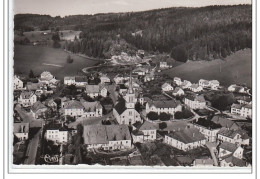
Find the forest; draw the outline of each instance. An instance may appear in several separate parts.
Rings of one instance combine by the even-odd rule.
[[[185,7],[160,9],[140,12],[116,13],[89,15],[80,15],[60,17],[52,17],[47,15],[25,14],[21,14],[15,15],[14,21],[15,25],[15,30],[22,31],[57,29],[64,29],[79,30],[83,32],[73,41],[67,41],[63,47],[74,53],[81,53],[89,56],[101,58],[109,58],[113,55],[119,55],[122,51],[134,56],[137,49],[142,49],[149,53],[169,53],[173,59],[185,62],[188,60],[210,60],[224,58],[232,53],[245,48],[252,48],[252,5],[236,5],[234,6],[212,6],[197,8],[183,8]]]

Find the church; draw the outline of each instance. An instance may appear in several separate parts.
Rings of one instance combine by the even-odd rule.
[[[118,103],[115,106],[113,110],[113,114],[119,124],[124,124],[131,125],[137,122],[138,121],[142,121],[142,120],[139,113],[135,110],[135,105],[137,101],[137,99],[135,93],[133,89],[132,82],[132,76],[130,76],[129,88],[124,98],[120,99]]]

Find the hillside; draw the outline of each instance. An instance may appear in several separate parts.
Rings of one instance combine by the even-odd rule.
[[[179,61],[194,60],[207,60],[224,58],[232,53],[245,48],[251,48],[252,36],[252,6],[248,5],[238,5],[234,6],[213,6],[197,8],[171,8],[154,10],[141,12],[121,13],[116,13],[89,15],[68,16],[63,18],[59,17],[55,17],[25,14],[15,15],[15,29],[25,31],[29,29],[37,29],[44,30],[58,28],[58,29],[77,30],[82,31],[79,41],[73,42],[69,42],[66,49],[77,53],[81,53],[95,57],[104,57],[109,58],[110,47],[115,43],[123,39],[131,47],[130,51],[138,49],[142,49],[148,52],[164,52],[170,54],[174,59]],[[120,49],[123,51],[126,49]]]
[[[213,80],[214,79],[218,80],[222,85],[227,86],[235,83],[240,84],[246,84],[247,86],[252,87],[252,49],[244,49],[246,50],[241,50],[229,56],[224,60],[216,60],[208,62],[209,61],[198,61],[196,62],[192,61],[185,63],[173,68],[162,72],[162,73],[167,74],[171,77],[179,77],[190,81],[196,83],[201,79]]]

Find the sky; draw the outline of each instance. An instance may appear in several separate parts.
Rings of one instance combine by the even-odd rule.
[[[161,8],[172,7],[181,7],[179,6],[188,7],[197,7],[213,5],[223,5],[246,4],[251,4],[251,0],[13,0],[14,14],[23,13],[46,14],[53,16],[61,16],[63,17],[68,15],[85,14],[107,13],[112,12],[124,12],[141,11]]]

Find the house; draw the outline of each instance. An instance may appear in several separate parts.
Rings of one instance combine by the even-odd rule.
[[[110,78],[106,77],[108,76],[103,74],[100,76],[101,84],[108,83],[112,82],[111,81]]]
[[[180,150],[186,151],[203,146],[206,144],[206,139],[203,134],[200,133],[198,129],[194,128],[188,128],[190,129],[185,129],[181,131],[174,132],[170,132],[170,133],[165,135],[165,139],[164,142]]]
[[[160,62],[160,68],[163,69],[171,67],[166,63],[168,62],[163,61],[165,62]]]
[[[219,148],[218,156],[219,158],[221,168],[222,167],[226,167],[237,166],[241,165],[243,162],[242,157],[243,159],[243,153],[244,149],[241,146],[227,142],[224,142],[220,144],[218,148]],[[243,165],[245,165],[246,164],[242,164]]]
[[[33,116],[33,117],[37,119],[42,117],[44,118],[46,114],[46,112],[48,109],[46,106],[39,101],[38,101],[34,103],[31,108],[31,112]]]
[[[176,87],[173,91],[172,95],[175,96],[183,96],[185,94],[183,90],[179,87]]]
[[[182,84],[181,85],[182,88],[185,89],[189,88],[192,84],[190,81],[184,80]]]
[[[154,80],[154,72],[149,72],[151,73],[146,74],[144,78],[144,82],[148,82]]]
[[[91,97],[92,98],[99,97],[97,96],[107,97],[107,92],[108,92],[107,88],[103,85],[86,85],[86,91],[87,95]]]
[[[63,123],[61,124],[52,124],[49,126],[47,126],[45,135],[45,139],[48,141],[52,141],[56,144],[66,144],[68,142],[69,138],[69,130],[67,126],[66,127]]]
[[[173,81],[179,86],[183,84],[182,83],[181,78],[177,77],[176,78],[175,76]]]
[[[49,107],[54,111],[57,111],[57,103],[52,99],[48,99],[45,101],[45,105]]]
[[[206,140],[207,141],[212,142],[216,142],[217,138],[217,135],[220,130],[221,130],[222,126],[219,124],[217,124],[211,121],[212,120],[203,119],[205,118],[200,118],[196,121],[194,121],[191,123],[193,127],[199,129],[199,133],[200,132],[205,136]]]
[[[202,87],[197,84],[193,84],[187,88],[196,93],[201,91],[204,89]]]
[[[68,76],[64,77],[64,84],[67,85],[74,85],[78,87],[84,87],[88,84],[88,80],[86,76]]]
[[[246,96],[239,96],[237,97],[236,98],[237,102],[242,105],[243,104],[252,104],[252,99],[250,97]]]
[[[124,76],[120,74],[119,74],[115,76],[113,80],[114,80],[115,84],[123,84],[128,80],[129,80],[130,77]]]
[[[200,167],[213,167],[214,166],[214,162],[213,159],[209,158],[205,158],[201,159],[195,159],[193,163],[193,166]]]
[[[144,76],[145,74],[149,72],[149,70],[142,67],[139,67],[135,69],[131,72],[134,74],[136,74],[140,76]]]
[[[206,88],[210,87],[210,82],[208,80],[200,79],[199,82],[199,86],[203,87],[201,88]]]
[[[238,116],[244,117],[248,117],[252,118],[252,105],[250,104],[234,104],[236,103],[232,104],[231,109],[231,114],[240,115]]]
[[[223,127],[236,130],[240,128],[239,127],[237,123],[229,119],[216,115],[217,116],[215,116],[210,120],[213,122],[217,124],[219,124]]]
[[[23,141],[28,139],[29,135],[29,123],[14,123],[13,126],[13,132],[14,136],[15,136],[20,140],[18,141]]]
[[[37,97],[33,92],[29,91],[23,91],[20,95],[18,99],[18,103],[22,105],[23,107],[27,107],[31,106],[37,101]]]
[[[173,91],[173,86],[172,88],[171,84],[167,83],[165,83],[162,85],[162,89],[164,92]]]
[[[150,101],[146,103],[146,113],[148,114],[150,112],[154,112],[159,113],[157,114],[164,113],[171,114],[173,116],[178,111],[182,111],[182,106],[180,102],[181,101],[172,100],[168,100],[170,101]]]
[[[14,90],[20,90],[24,89],[23,86],[23,81],[19,78],[20,77],[15,75],[13,79],[14,87],[13,85]]]
[[[228,91],[233,92],[241,93],[245,93],[246,91],[245,87],[239,86],[235,84],[233,84],[228,87]]]
[[[209,81],[212,91],[213,90],[217,90],[218,89],[220,84],[219,81],[215,80],[213,80]]]
[[[110,150],[123,149],[128,149],[132,148],[131,140],[131,136],[127,125],[101,125],[97,124],[99,125],[86,125],[85,124],[83,133],[84,145],[86,146],[87,150],[96,149]]]
[[[217,138],[219,142],[228,142],[234,144],[245,145],[249,145],[249,138],[248,134],[244,131],[240,129],[236,130],[234,130],[226,128],[222,128],[222,129],[218,131],[218,133]]]
[[[184,99],[184,103],[189,107],[192,109],[202,109],[206,107],[206,102],[203,95],[187,95]]]
[[[56,80],[54,76],[49,72],[47,71],[43,71],[45,72],[42,72],[39,79],[38,78],[39,82],[42,82],[48,85],[53,86],[51,85],[56,85],[58,81],[59,80]]]
[[[86,101],[82,99],[80,101],[72,100],[64,102],[63,103],[64,110],[65,114],[65,116],[69,116],[77,118],[78,117],[101,117],[103,114],[103,110],[102,106],[99,101],[89,102]]]
[[[135,125],[135,129],[132,133],[133,143],[139,142],[142,143],[146,141],[151,141],[156,140],[156,136],[157,132],[156,134],[157,127],[156,125],[150,122],[146,121],[144,123],[136,127]]]
[[[130,85],[128,90],[125,96],[125,98],[120,100],[115,106],[113,110],[113,114],[119,124],[127,124],[131,125],[137,122],[137,121],[141,121],[141,119],[140,115],[135,109],[135,104],[137,101],[136,96],[133,89],[132,84],[132,78],[130,78]]]

